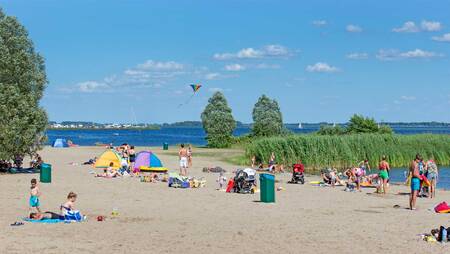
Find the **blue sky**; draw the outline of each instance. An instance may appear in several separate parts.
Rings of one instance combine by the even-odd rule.
[[[449,0],[437,1],[356,1],[277,1],[273,0],[173,1],[48,1],[0,0],[0,5],[8,15],[16,16],[26,26],[38,52],[45,57],[49,84],[42,102],[52,121],[83,120],[101,122],[169,122],[200,119],[200,115],[212,93],[219,90],[224,92],[237,120],[250,123],[253,105],[262,93],[278,100],[285,122],[345,122],[354,112],[370,116],[379,121],[450,121],[450,31]],[[186,105],[178,107],[192,95],[190,83],[200,83],[204,86]]]

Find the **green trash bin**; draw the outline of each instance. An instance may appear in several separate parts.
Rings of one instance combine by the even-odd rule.
[[[260,179],[259,177],[260,183],[260,196],[261,202],[268,203],[274,203],[275,201],[275,176],[272,174],[268,174],[264,173],[266,174],[260,174]]]
[[[163,150],[168,150],[169,144],[167,143],[163,143]]]
[[[41,166],[40,173],[40,182],[45,183],[51,183],[51,166],[52,165],[43,163]]]

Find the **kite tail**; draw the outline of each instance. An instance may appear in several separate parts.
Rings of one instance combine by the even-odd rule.
[[[184,105],[190,102],[193,97],[195,94],[193,94],[183,103],[178,105],[178,109],[179,108]]]

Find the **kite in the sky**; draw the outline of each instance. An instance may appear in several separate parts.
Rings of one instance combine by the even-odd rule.
[[[203,86],[200,84],[193,84],[189,85],[192,87],[194,93],[195,93]]]
[[[201,84],[191,84],[190,87],[192,88],[193,92],[193,93],[185,103],[179,105],[178,107],[180,107],[184,105],[185,104],[189,103],[190,101],[193,97],[199,90],[202,86]]]

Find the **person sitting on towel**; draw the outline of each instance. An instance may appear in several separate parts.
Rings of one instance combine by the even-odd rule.
[[[62,205],[61,206],[61,213],[64,217],[65,220],[78,221],[85,219],[85,216],[82,216],[79,211],[75,210],[74,204],[75,204],[77,198],[77,194],[73,192],[70,192],[67,197],[67,202]]]

